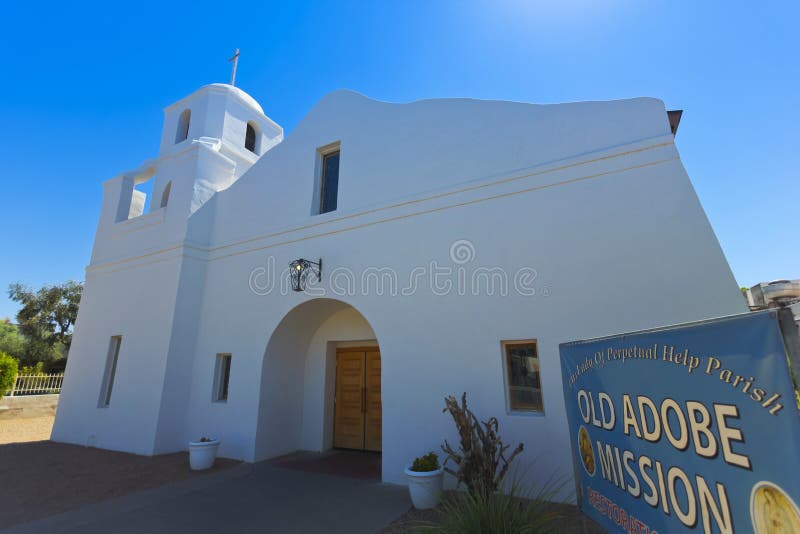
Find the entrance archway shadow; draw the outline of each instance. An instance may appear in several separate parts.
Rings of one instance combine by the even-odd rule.
[[[381,480],[381,453],[344,450],[331,450],[320,453],[315,453],[306,451],[294,453],[271,460],[277,467],[321,474],[368,480]]]
[[[377,339],[371,326],[363,315],[350,304],[335,299],[321,298],[304,302],[287,313],[270,336],[265,352],[262,370],[254,459],[258,461],[282,456],[299,451],[323,452],[331,448],[333,441],[333,400],[336,376],[336,351],[338,347],[369,344],[377,347]]]

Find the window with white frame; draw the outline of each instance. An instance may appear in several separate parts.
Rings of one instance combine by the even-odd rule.
[[[340,146],[338,142],[319,149],[319,173],[318,178],[319,186],[318,190],[319,194],[319,205],[318,214],[328,213],[337,209],[338,199],[339,168],[340,164]]]
[[[103,407],[109,406],[114,383],[118,360],[121,344],[122,336],[111,336],[108,350],[106,364],[103,378],[98,406]]]
[[[231,362],[232,358],[231,354],[217,354],[216,360],[213,399],[216,402],[226,402],[228,398],[229,382],[230,378]]]
[[[544,413],[541,384],[540,365],[538,350],[538,345],[535,339],[530,340],[508,341],[502,341],[503,358],[506,377],[507,399],[509,412]]]

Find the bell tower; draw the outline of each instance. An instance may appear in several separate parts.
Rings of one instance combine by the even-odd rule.
[[[247,160],[252,160],[265,152],[282,139],[283,132],[281,127],[265,116],[261,106],[250,96],[239,88],[226,84],[216,83],[205,86],[188,96],[166,107],[164,111],[165,116],[159,153],[159,157],[179,151],[194,141],[206,138],[218,140],[223,143],[226,155],[237,155]],[[254,146],[246,147],[248,124],[252,127],[257,135]]]
[[[225,84],[210,84],[166,108],[158,159],[159,167],[153,189],[153,200],[160,200],[167,197],[167,205],[175,194],[181,204],[180,210],[187,216],[192,214],[216,192],[226,188],[243,174],[263,154],[283,139],[283,129],[263,114],[261,106],[241,89]]]
[[[265,115],[260,105],[243,90],[228,84],[217,83],[207,85],[164,109],[164,120],[158,157],[145,161],[138,169],[121,174],[104,184],[104,199],[92,258],[93,262],[141,252],[140,248],[153,249],[161,245],[176,244],[187,238],[188,219],[216,193],[227,188],[254,164],[260,156],[282,141],[283,129]],[[159,233],[142,241],[143,233],[137,232],[139,238],[132,240],[125,238],[133,228],[161,226]],[[151,181],[145,192],[142,185]]]
[[[203,205],[242,176],[264,154],[282,140],[283,130],[265,115],[257,102],[243,91],[229,84],[209,84],[166,108],[158,156],[144,161],[137,169],[121,173],[103,184],[103,201],[90,264],[86,269],[85,287],[70,352],[68,376],[85,378],[88,382],[65,382],[60,401],[60,416],[52,432],[55,440],[147,454],[181,451],[189,437],[185,433],[186,412],[192,388],[186,372],[192,368],[204,299],[202,288],[207,266],[202,248],[210,228]],[[117,353],[108,357],[109,338]],[[106,383],[110,364],[114,370]]]

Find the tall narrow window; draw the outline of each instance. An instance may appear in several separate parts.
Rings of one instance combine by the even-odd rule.
[[[171,189],[171,181],[169,181],[166,185],[162,193],[160,206],[161,208],[165,208],[167,206]]]
[[[256,149],[257,133],[258,133],[256,125],[250,120],[247,124],[245,142],[245,148],[251,152],[256,153]]]
[[[537,344],[535,340],[526,340],[524,341],[506,341],[502,343],[507,377],[507,394],[509,411],[543,413],[543,404]]]
[[[177,127],[175,143],[179,143],[187,139],[188,137],[189,128],[191,115],[191,111],[187,109],[180,114]]]
[[[322,155],[321,178],[321,189],[320,208],[319,213],[326,213],[336,210],[337,205],[339,173],[340,152],[339,150]]]
[[[112,336],[110,340],[105,370],[101,390],[99,402],[99,407],[105,407],[109,406],[112,392],[120,349],[122,336]]]
[[[228,398],[228,393],[230,376],[231,362],[232,359],[231,354],[218,354],[216,360],[214,385],[213,400],[217,402],[225,402]]]

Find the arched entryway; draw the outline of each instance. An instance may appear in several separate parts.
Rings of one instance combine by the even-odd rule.
[[[255,452],[255,460],[263,460],[300,450],[323,451],[336,447],[377,451],[381,449],[382,424],[380,347],[373,329],[361,313],[352,306],[339,300],[321,298],[304,302],[288,312],[275,329],[267,343],[262,370]]]

